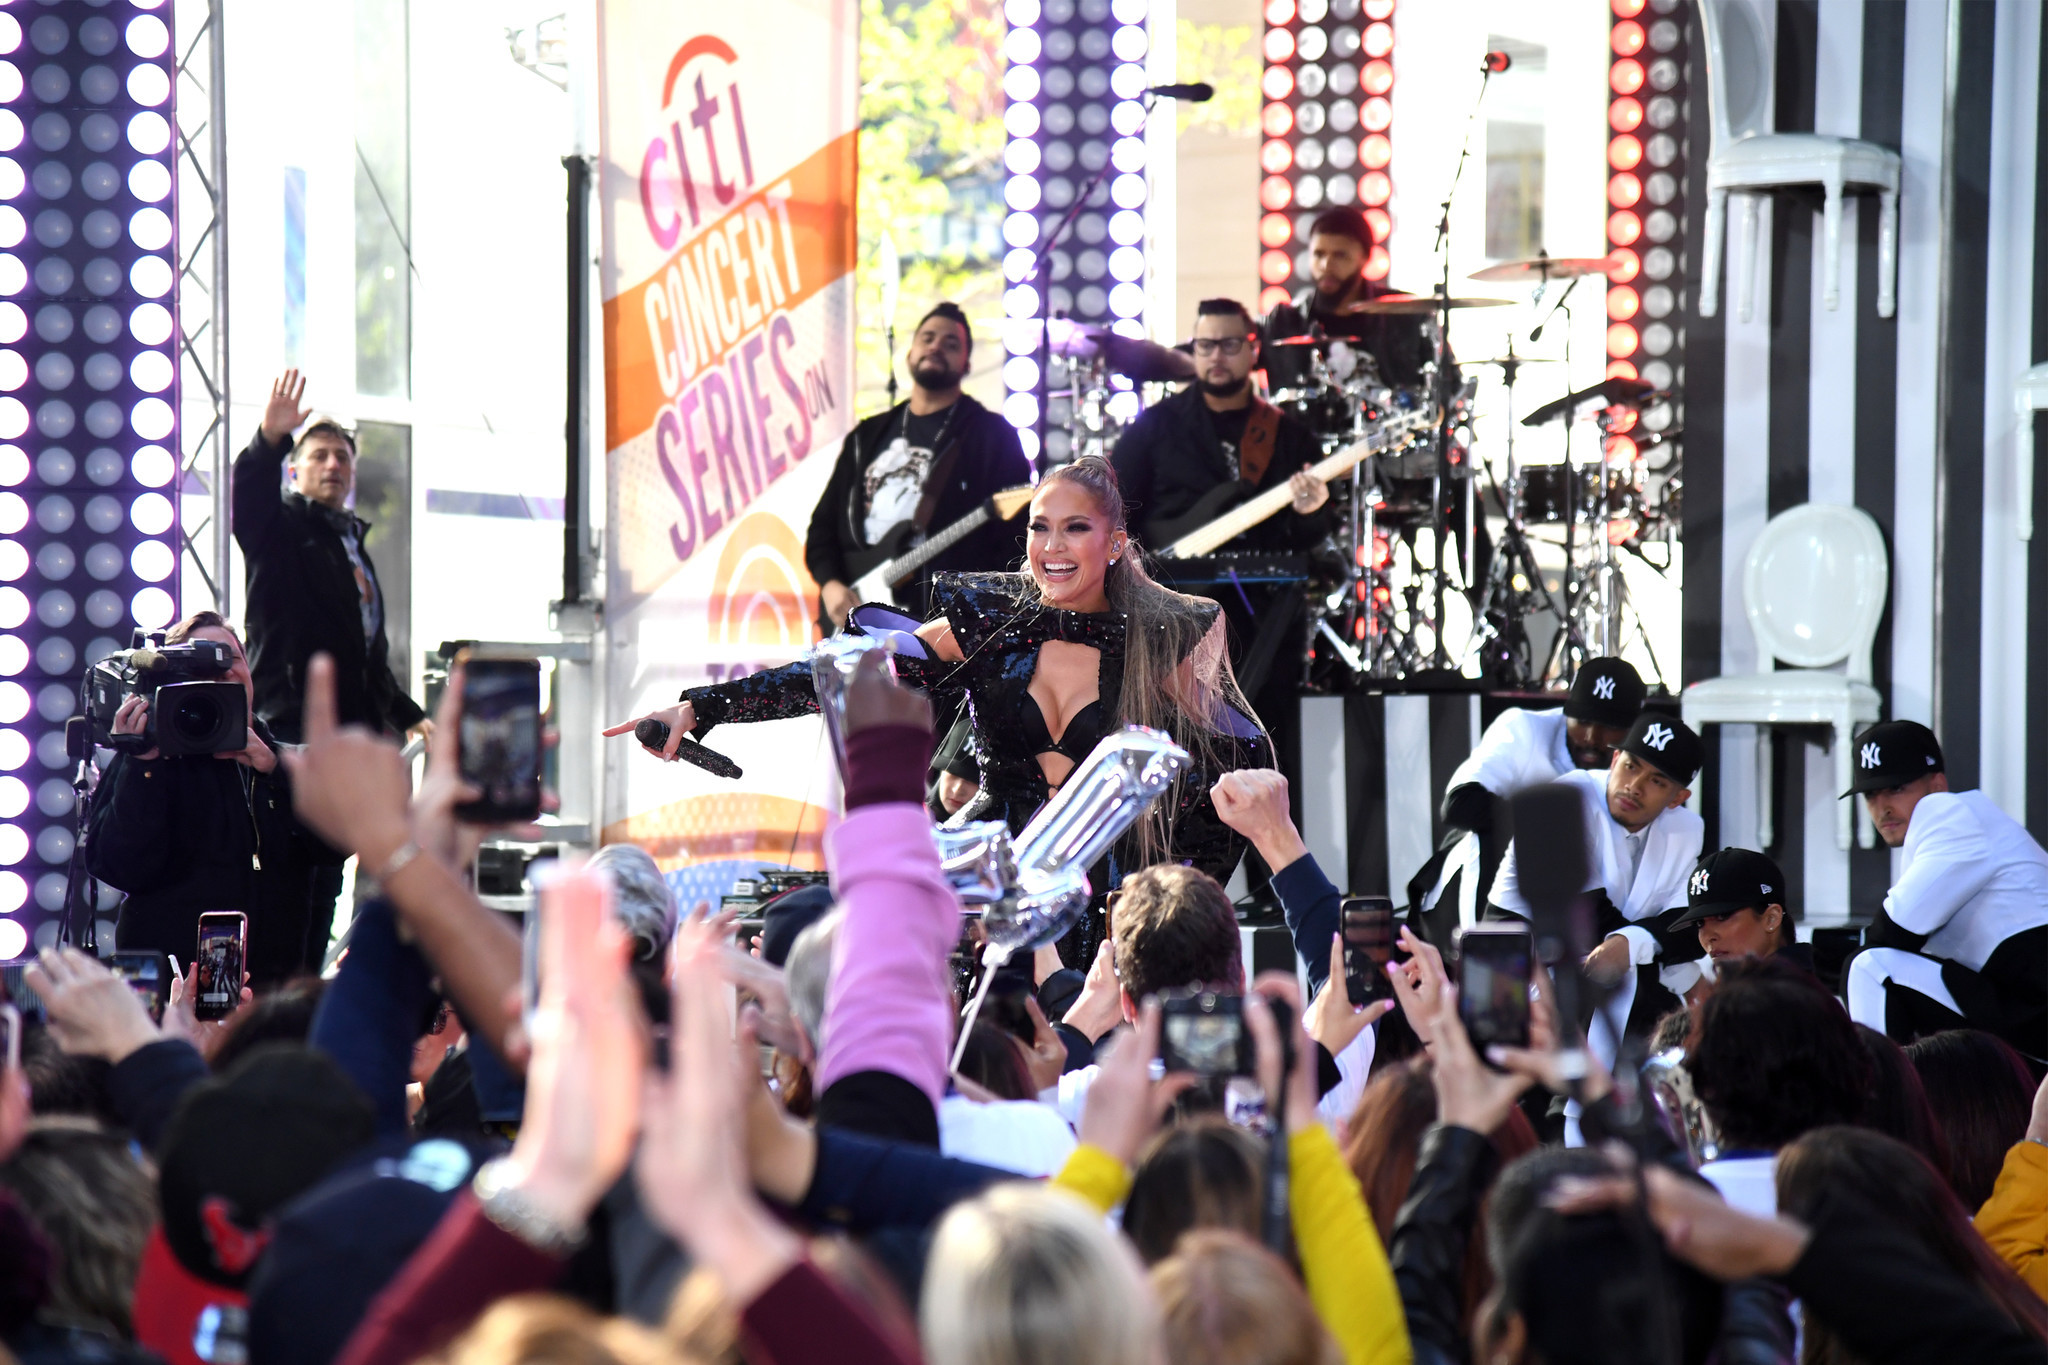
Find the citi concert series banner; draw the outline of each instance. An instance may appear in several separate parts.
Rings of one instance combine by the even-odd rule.
[[[802,565],[803,535],[854,415],[851,411],[858,73],[856,0],[756,0],[729,6],[600,0],[602,279],[607,469],[607,716],[623,718],[672,702],[681,689],[793,661],[816,637],[817,589]],[[656,856],[685,900],[712,899],[761,864],[821,868],[825,814],[839,799],[821,723],[811,718],[721,727],[709,739],[746,771],[736,783],[685,764],[662,765],[622,738],[606,749],[605,842],[637,842]]]

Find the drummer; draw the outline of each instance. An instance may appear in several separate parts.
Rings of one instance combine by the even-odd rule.
[[[1130,523],[1147,549],[1158,550],[1242,500],[1234,494],[1210,498],[1219,489],[1236,486],[1247,496],[1286,483],[1292,494],[1291,509],[1252,528],[1222,547],[1225,551],[1308,549],[1327,535],[1327,485],[1309,469],[1323,453],[1314,433],[1255,394],[1249,378],[1259,362],[1260,342],[1248,309],[1233,299],[1207,299],[1198,304],[1192,344],[1196,373],[1195,383],[1145,410],[1117,442],[1112,457]],[[1201,505],[1209,497],[1213,513]]]
[[[1357,311],[1364,302],[1395,291],[1365,278],[1364,270],[1374,242],[1365,214],[1353,207],[1337,207],[1322,213],[1311,224],[1309,246],[1313,283],[1269,312],[1262,331],[1267,342],[1310,334],[1314,326],[1326,336],[1351,340],[1374,358],[1384,381],[1398,388],[1416,389],[1423,383],[1425,368],[1434,357],[1434,346],[1424,329],[1425,318],[1409,315],[1374,315]],[[1462,380],[1454,361],[1447,363],[1442,392],[1454,393]]]

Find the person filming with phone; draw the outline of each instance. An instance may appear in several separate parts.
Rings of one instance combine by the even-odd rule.
[[[92,876],[127,893],[116,923],[116,944],[121,949],[170,953],[189,965],[197,951],[202,913],[237,911],[247,916],[251,976],[260,986],[315,967],[326,943],[308,944],[311,881],[315,860],[335,856],[302,830],[294,816],[288,778],[279,758],[280,743],[254,708],[250,669],[241,641],[218,614],[207,610],[179,622],[166,633],[166,645],[207,639],[227,646],[234,661],[222,681],[241,684],[247,707],[245,743],[238,750],[168,758],[155,746],[116,754],[101,779],[87,832],[87,865]],[[139,694],[122,701],[110,727],[114,736],[154,736],[149,703]]]

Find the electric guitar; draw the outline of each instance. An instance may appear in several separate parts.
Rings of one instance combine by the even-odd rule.
[[[996,491],[973,511],[913,546],[911,542],[917,528],[907,520],[891,530],[878,545],[847,552],[848,568],[853,576],[850,586],[860,602],[900,605],[893,596],[896,589],[913,580],[926,564],[987,524],[1006,522],[1018,515],[1029,503],[1035,490],[1030,485]],[[829,619],[819,623],[828,635],[832,632]]]
[[[1177,518],[1151,520],[1144,529],[1148,540],[1163,547],[1153,553],[1164,558],[1202,557],[1292,505],[1292,492],[1285,482],[1247,499],[1250,487],[1241,479],[1211,489],[1194,506]],[[1309,471],[1328,483],[1336,480],[1362,461],[1395,445],[1401,438],[1436,427],[1441,416],[1433,407],[1391,414],[1382,420],[1368,436],[1309,467]]]

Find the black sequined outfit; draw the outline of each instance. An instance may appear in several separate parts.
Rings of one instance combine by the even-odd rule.
[[[935,576],[932,591],[934,614],[946,618],[964,658],[961,663],[897,656],[897,676],[931,695],[936,710],[948,714],[966,694],[981,780],[979,793],[949,823],[1001,818],[1018,832],[1049,798],[1048,784],[1037,756],[1057,751],[1076,761],[1119,723],[1112,716],[1123,681],[1127,620],[1122,612],[1081,613],[1039,605],[1029,578],[1015,574],[964,574]],[[1207,793],[1222,772],[1266,762],[1267,738],[1247,723],[1242,736],[1225,736],[1217,747],[1228,760],[1220,765],[1197,763],[1166,796],[1170,858],[1227,882],[1243,855],[1246,842],[1219,819]],[[697,723],[692,736],[700,740],[718,723],[770,720],[812,713],[818,708],[808,663],[801,662],[722,684],[688,689],[680,699],[692,703]],[[1089,646],[1100,651],[1099,703],[1076,714],[1056,745],[1029,690],[1041,646],[1054,639]],[[1141,865],[1134,835],[1126,835],[1092,876],[1099,893],[1113,887]],[[1101,933],[1098,915],[1083,943],[1062,944],[1085,968]]]

